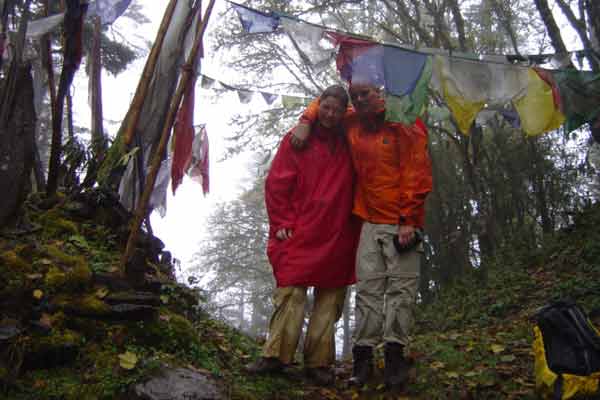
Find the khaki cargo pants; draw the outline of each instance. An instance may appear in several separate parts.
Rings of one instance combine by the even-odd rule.
[[[306,368],[326,367],[331,365],[335,360],[335,324],[341,317],[346,294],[346,287],[327,289],[315,288],[315,294],[314,305],[310,317],[304,345],[304,364]],[[263,348],[263,356],[279,358],[283,363],[288,364],[293,361],[301,333],[307,296],[307,287],[281,287],[275,289],[274,298],[275,309],[270,321],[268,338]]]
[[[353,336],[354,344],[358,346],[375,346],[382,342],[393,342],[407,345],[409,333],[413,323],[413,310],[417,293],[422,245],[403,253],[398,253],[393,244],[393,235],[397,234],[397,225],[375,224],[365,222],[362,227],[357,256],[356,324]]]

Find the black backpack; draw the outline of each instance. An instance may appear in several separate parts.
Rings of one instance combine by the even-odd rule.
[[[557,374],[568,374],[584,376],[600,371],[600,337],[589,321],[586,315],[575,303],[568,301],[557,301],[546,306],[539,310],[535,317],[543,338],[545,354],[548,368]]]

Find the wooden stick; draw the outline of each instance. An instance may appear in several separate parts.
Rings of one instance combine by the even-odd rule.
[[[127,145],[131,144],[139,119],[142,107],[148,91],[149,85],[155,69],[160,52],[178,0],[171,0],[167,7],[154,44],[149,55],[140,80],[126,118],[126,125],[124,137],[124,143]]]
[[[133,254],[141,225],[143,220],[146,215],[149,201],[151,195],[155,184],[156,178],[170,135],[172,127],[184,93],[188,83],[195,73],[197,68],[198,59],[197,54],[201,49],[203,36],[215,2],[215,0],[210,0],[209,4],[206,10],[200,26],[195,35],[193,46],[183,69],[181,78],[170,106],[161,135],[160,140],[154,154],[150,168],[150,172],[146,178],[144,191],[137,207],[125,251],[121,259],[120,270],[122,274],[124,274],[127,263]]]

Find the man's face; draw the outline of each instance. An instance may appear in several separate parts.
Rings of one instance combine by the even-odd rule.
[[[352,103],[356,111],[360,114],[368,114],[377,112],[381,107],[381,94],[379,89],[371,84],[355,83],[350,86],[349,92]]]
[[[319,102],[319,108],[318,119],[320,124],[327,128],[333,128],[339,125],[346,111],[344,105],[341,100],[333,96],[329,96]]]

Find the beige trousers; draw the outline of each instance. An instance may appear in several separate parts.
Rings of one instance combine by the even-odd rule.
[[[315,288],[315,294],[314,305],[310,317],[304,345],[304,364],[306,368],[326,367],[331,365],[335,360],[335,324],[342,314],[346,293],[346,287],[327,289]],[[307,293],[307,287],[282,287],[276,289],[274,295],[274,303],[275,309],[270,321],[268,338],[263,348],[263,356],[279,358],[283,363],[288,364],[293,361],[302,329]]]
[[[404,253],[398,253],[393,244],[393,235],[397,234],[397,225],[375,224],[364,222],[362,228],[357,254],[356,324],[353,336],[354,344],[360,346],[376,346],[382,341],[399,343],[403,345],[408,344],[408,336],[413,323],[413,310],[416,299],[420,266],[420,255],[422,251],[422,244]]]

